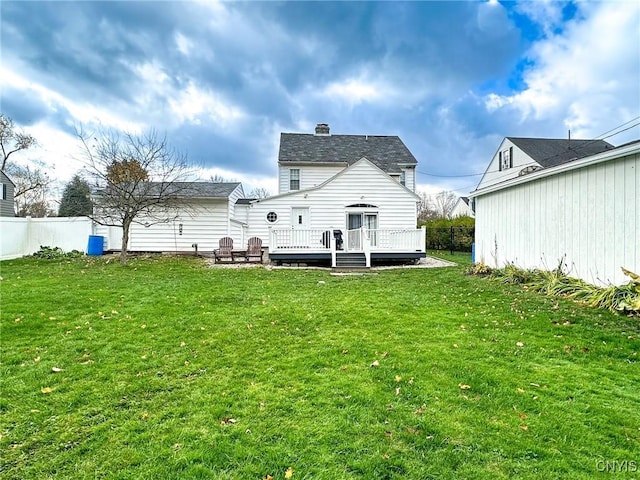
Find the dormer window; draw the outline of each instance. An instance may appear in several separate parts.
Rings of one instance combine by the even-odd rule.
[[[403,170],[400,175],[399,178],[399,183],[404,186],[406,186],[406,172]]]
[[[290,183],[289,190],[292,191],[299,190],[300,188],[300,169],[291,169],[289,170],[290,174]]]
[[[513,147],[509,147],[509,148],[499,152],[499,170],[501,171],[509,169],[513,167]]]

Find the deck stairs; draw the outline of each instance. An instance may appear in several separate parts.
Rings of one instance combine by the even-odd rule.
[[[336,255],[336,265],[335,269],[343,271],[356,270],[367,270],[365,254],[363,253],[354,253],[338,252]]]

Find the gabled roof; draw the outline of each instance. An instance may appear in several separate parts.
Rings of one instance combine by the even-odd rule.
[[[578,159],[594,155],[616,147],[603,140],[555,139],[533,138],[505,137],[543,167],[546,168],[562,164]]]
[[[380,169],[387,173],[401,173],[401,165],[413,166],[417,165],[417,160],[398,136],[346,135],[323,135],[288,133],[281,133],[278,162],[281,164],[292,163],[340,163],[350,165],[365,157]]]
[[[362,157],[337,173],[319,185],[304,189],[291,191],[264,198],[254,200],[252,203],[258,203],[270,200],[276,198],[294,196],[322,189],[328,184],[334,181],[338,178],[350,172],[355,165],[361,162],[365,162],[378,169],[379,173],[385,177],[391,182],[417,199],[419,198],[417,194],[395,180],[386,172],[382,171],[379,167],[365,157]]]

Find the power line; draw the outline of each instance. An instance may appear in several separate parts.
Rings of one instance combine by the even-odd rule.
[[[636,120],[640,120],[640,116],[638,116],[599,135],[593,139],[574,147],[568,147],[573,151],[577,152],[596,142],[601,141],[624,132],[640,125],[640,121],[623,129],[619,130],[621,128]],[[478,173],[455,175],[445,175],[428,173],[416,170],[416,173],[427,176],[442,178],[461,178],[479,176],[485,175],[487,173],[496,173],[502,170],[488,170],[484,172]],[[538,165],[542,162],[545,162],[553,159],[565,152],[561,152],[542,159],[538,162],[536,161],[521,165],[521,168]],[[504,177],[511,175],[507,173]]]

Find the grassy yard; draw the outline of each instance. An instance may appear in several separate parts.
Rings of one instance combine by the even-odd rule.
[[[1,263],[0,479],[86,478],[187,479],[386,479],[510,479],[637,478],[640,458],[639,320],[582,307],[562,299],[542,297],[494,280],[463,276],[463,268],[387,270],[361,276],[333,276],[322,270],[211,269],[195,258],[132,259],[126,268],[101,258],[62,261],[19,260]]]

